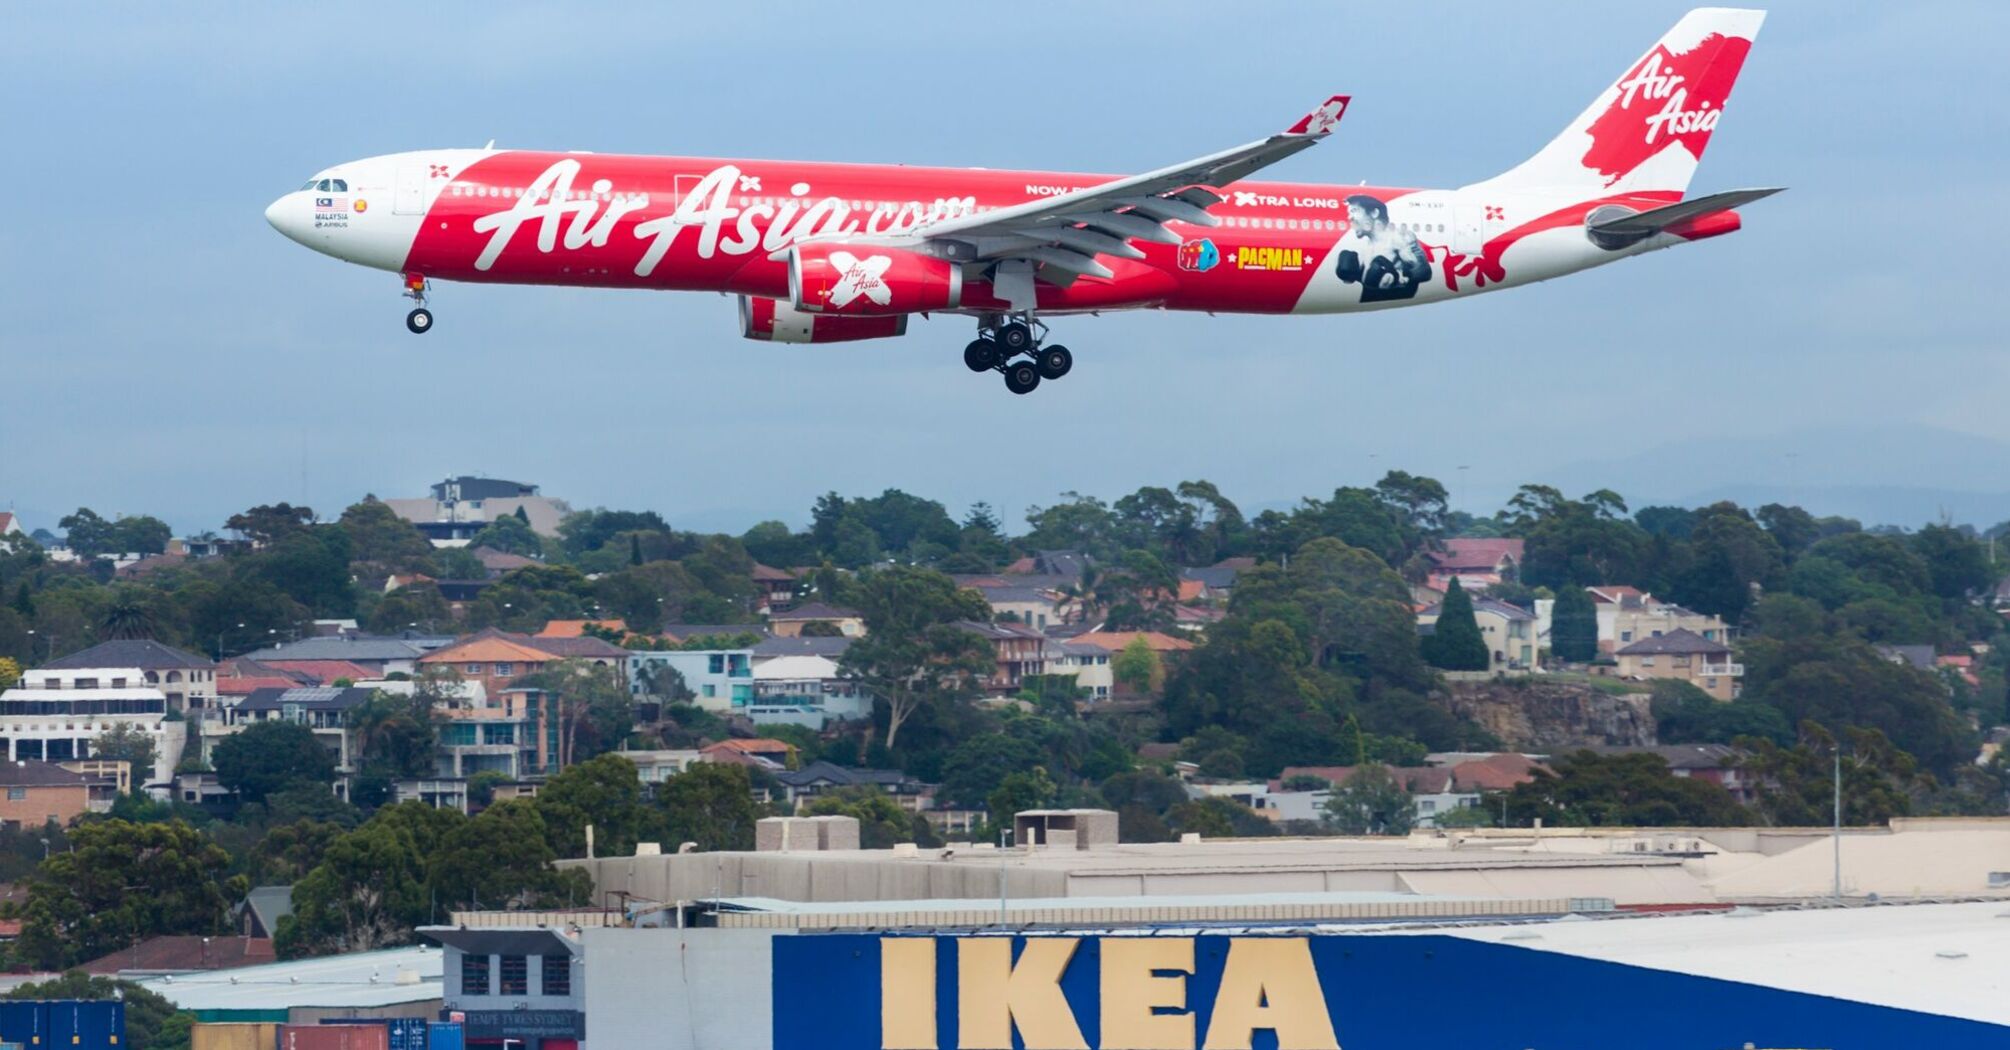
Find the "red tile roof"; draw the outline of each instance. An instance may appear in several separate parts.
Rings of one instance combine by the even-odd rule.
[[[1533,779],[1532,771],[1542,766],[1525,755],[1514,753],[1499,753],[1486,758],[1462,762],[1451,767],[1454,782],[1463,790],[1506,790]]]
[[[349,661],[339,660],[271,660],[262,662],[266,667],[307,677],[316,685],[327,685],[338,679],[346,678],[353,682],[380,677],[380,673],[369,668]]]
[[[1442,541],[1443,549],[1432,554],[1433,561],[1442,569],[1449,571],[1495,571],[1503,560],[1522,562],[1526,543],[1521,539],[1483,538],[1454,538]]]
[[[163,972],[190,972],[223,970],[277,962],[271,939],[224,936],[176,935],[154,937],[135,945],[84,963],[81,967],[86,973],[98,976],[113,976],[124,970]]]
[[[1122,632],[1096,631],[1083,633],[1068,639],[1071,643],[1089,644],[1114,652],[1121,651],[1135,639],[1143,638],[1152,650],[1159,653],[1187,651],[1195,648],[1193,643],[1158,632]]]
[[[536,634],[537,638],[575,638],[584,636],[586,626],[590,624],[600,628],[626,634],[629,630],[624,620],[618,618],[597,620],[551,620]]]

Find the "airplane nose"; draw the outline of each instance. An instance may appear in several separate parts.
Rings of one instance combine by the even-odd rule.
[[[276,200],[264,211],[266,221],[277,231],[290,239],[303,244],[308,244],[310,223],[309,212],[300,193],[290,193]]]
[[[282,221],[284,206],[287,198],[283,197],[276,200],[265,209],[264,216],[269,225],[283,233]]]

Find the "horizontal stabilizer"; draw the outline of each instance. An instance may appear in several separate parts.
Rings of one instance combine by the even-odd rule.
[[[1695,198],[1643,212],[1620,216],[1591,223],[1588,228],[1597,233],[1624,235],[1651,235],[1681,223],[1711,214],[1730,210],[1782,192],[1784,187],[1727,191]]]

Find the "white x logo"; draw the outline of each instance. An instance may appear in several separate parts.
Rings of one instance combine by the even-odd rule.
[[[862,295],[877,305],[890,305],[891,291],[882,278],[891,265],[891,258],[884,255],[875,255],[862,260],[845,251],[831,251],[830,263],[841,272],[839,278],[828,294],[829,304],[835,308],[843,308]]]
[[[761,192],[761,180],[759,176],[749,175],[741,175],[739,179],[739,188],[741,192]]]
[[[1232,191],[1234,196],[1234,202],[1236,206],[1252,206],[1256,204],[1256,194],[1252,192],[1242,191]]]

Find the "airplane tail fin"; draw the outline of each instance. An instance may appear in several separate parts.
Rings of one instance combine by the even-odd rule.
[[[1686,190],[1764,18],[1764,10],[1701,8],[1689,12],[1561,133],[1531,159],[1482,185],[1504,189],[1584,191],[1589,194],[1673,192],[1678,195]]]

